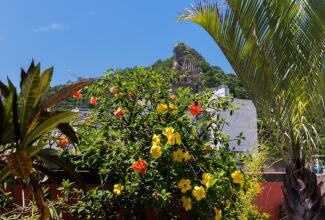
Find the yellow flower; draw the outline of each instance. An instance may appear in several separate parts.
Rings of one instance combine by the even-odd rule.
[[[173,111],[176,109],[174,105],[170,103],[169,106],[169,112],[173,113],[172,114],[176,113],[176,111]]]
[[[190,160],[191,158],[191,156],[188,151],[186,151],[182,154],[182,158],[186,161]]]
[[[120,195],[124,189],[124,187],[120,182],[119,184],[115,184],[114,187],[113,192],[118,195]]]
[[[258,217],[260,215],[259,210],[255,209],[252,211],[253,216]]]
[[[215,220],[221,220],[222,218],[222,210],[221,210],[217,208],[215,208]]]
[[[181,179],[178,184],[178,188],[180,188],[182,193],[186,193],[189,189],[190,191],[192,187],[191,185],[191,181],[188,179]]]
[[[153,145],[150,150],[150,152],[153,158],[157,159],[157,158],[161,157],[162,153],[162,149],[161,147],[157,145]]]
[[[181,136],[179,132],[176,132],[174,135],[175,140],[176,144],[181,145],[182,141],[181,140]]]
[[[168,142],[167,140],[167,144],[172,145],[176,144],[175,143],[175,135],[173,134],[171,134],[167,136]]]
[[[226,208],[229,209],[231,205],[230,199],[229,201],[227,198],[226,203]]]
[[[192,203],[191,198],[183,196],[182,196],[181,200],[183,203],[183,207],[184,207],[186,211],[191,210],[192,206]]]
[[[244,183],[244,179],[243,178],[240,170],[235,170],[237,171],[234,171],[231,175],[232,178],[234,183],[236,183],[240,185],[240,187],[243,187]]]
[[[160,136],[155,134],[154,134],[152,138],[152,144],[155,145],[159,145],[160,143]]]
[[[203,187],[201,186],[195,186],[193,191],[192,192],[193,196],[197,199],[197,201],[203,200],[201,199],[205,198],[205,191]]]
[[[165,128],[165,129],[163,133],[167,138],[168,139],[167,144],[173,145],[175,144],[175,140],[174,129],[172,127],[169,127]]]
[[[255,189],[256,194],[260,194],[262,189],[261,190],[261,186],[260,183],[256,182],[255,185],[254,183],[252,188]]]
[[[214,178],[214,176],[210,173],[203,173],[202,178],[202,182],[201,180],[202,184],[204,184],[208,189],[208,187],[212,186]]]
[[[172,153],[173,161],[180,162],[182,162],[183,158],[183,154],[182,150],[177,149],[179,150],[175,151]]]
[[[163,132],[163,133],[167,138],[167,144],[174,145],[175,143],[179,145],[181,145],[182,141],[181,140],[181,136],[179,132],[174,133],[174,129],[171,127],[167,127]]]
[[[164,135],[167,136],[174,133],[174,129],[172,127],[169,127],[165,128],[165,130],[163,132]]]
[[[157,111],[160,113],[162,113],[168,109],[166,108],[168,108],[166,104],[162,103],[160,103],[157,107]]]

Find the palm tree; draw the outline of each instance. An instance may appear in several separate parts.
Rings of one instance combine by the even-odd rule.
[[[286,210],[288,218],[294,220],[325,219],[324,197],[321,193],[315,174],[307,168],[311,157],[317,150],[320,144],[320,135],[323,129],[321,125],[324,121],[324,109],[323,100],[325,96],[324,71],[322,67],[324,60],[325,38],[325,0],[228,0],[221,4],[207,1],[194,5],[181,16],[179,20],[189,20],[199,25],[206,30],[218,45],[225,55],[248,92],[257,109],[261,114],[264,122],[272,132],[271,136],[283,158],[287,166],[283,189]]]

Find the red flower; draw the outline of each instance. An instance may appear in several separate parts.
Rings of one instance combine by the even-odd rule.
[[[174,103],[176,101],[177,97],[175,95],[171,95],[173,96],[170,96],[170,98]]]
[[[143,160],[139,159],[139,160],[133,163],[132,166],[132,167],[136,172],[141,174],[146,172],[147,168],[147,164],[145,160]]]
[[[213,152],[213,148],[210,146],[209,146],[205,148],[204,151],[205,154],[209,154]]]
[[[196,116],[201,114],[201,107],[200,103],[196,102],[193,102],[189,107],[189,109],[191,113],[191,114]]]
[[[73,98],[78,99],[78,100],[82,98],[82,94],[78,91],[75,91],[73,94]]]
[[[124,117],[124,112],[122,108],[118,108],[114,113],[114,114],[117,118],[121,118]]]
[[[89,103],[94,106],[97,105],[97,98],[94,96],[93,95],[90,99]]]
[[[66,145],[70,144],[69,143],[68,139],[65,137],[61,136],[59,142],[59,147],[63,149],[64,149]]]

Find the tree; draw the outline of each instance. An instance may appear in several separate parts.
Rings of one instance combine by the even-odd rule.
[[[307,168],[308,162],[313,154],[317,151],[320,141],[319,134],[323,132],[321,125],[324,120],[324,109],[322,103],[324,96],[324,70],[321,69],[324,56],[325,42],[324,28],[325,24],[325,2],[321,0],[227,0],[225,4],[219,5],[215,2],[209,2],[199,3],[188,10],[179,18],[183,20],[189,20],[203,27],[213,38],[225,55],[249,94],[257,109],[261,114],[265,124],[272,130],[272,137],[287,166],[283,190],[288,218],[296,220],[305,219],[325,219],[324,199],[320,192],[320,187],[317,183],[316,176]]]
[[[90,169],[98,173],[102,182],[114,185],[113,196],[108,200],[104,198],[98,218],[110,219],[123,208],[127,209],[133,219],[145,219],[141,210],[154,209],[159,219],[171,219],[173,214],[182,217],[191,216],[191,219],[220,219],[228,219],[245,216],[250,219],[264,219],[262,215],[251,202],[253,198],[258,192],[257,178],[253,179],[253,175],[246,175],[237,169],[235,157],[229,148],[230,136],[221,131],[227,121],[220,114],[226,110],[233,111],[232,98],[226,97],[214,100],[212,91],[208,89],[199,93],[194,93],[189,87],[173,89],[171,83],[175,81],[175,71],[156,72],[150,69],[138,67],[131,69],[109,72],[89,88],[90,96],[98,97],[98,105],[91,111],[89,119],[83,124],[79,126],[78,134],[80,138],[77,151],[65,156],[80,169]],[[76,217],[83,218],[89,215],[89,211],[81,211]],[[198,188],[203,192],[202,198],[198,198],[195,193]],[[79,205],[86,204],[92,204],[90,200],[80,200]],[[212,148],[213,143],[217,143],[223,148]],[[106,193],[98,193],[97,202],[101,196]],[[184,213],[179,213],[176,208]]]

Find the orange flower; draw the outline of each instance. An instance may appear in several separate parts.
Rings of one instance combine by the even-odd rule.
[[[177,97],[175,95],[171,95],[173,96],[170,96],[170,98],[174,103],[176,101]]]
[[[73,94],[73,98],[78,99],[78,100],[82,98],[82,94],[78,91],[75,91]]]
[[[191,114],[196,116],[201,114],[201,107],[200,103],[196,102],[194,102],[188,107],[191,113]]]
[[[97,105],[97,98],[94,96],[93,95],[90,99],[89,103],[94,106]]]
[[[69,143],[68,139],[66,137],[62,136],[61,135],[59,142],[59,147],[62,149],[64,149],[66,145],[70,144]]]
[[[121,118],[124,117],[124,112],[122,108],[118,108],[114,113],[114,114],[117,118]]]
[[[161,103],[157,105],[157,108],[156,108],[159,113],[162,113],[166,111],[168,107],[167,104]]]
[[[139,160],[133,163],[132,166],[132,167],[136,172],[141,174],[146,172],[147,168],[147,164],[145,160],[143,160],[139,159]]]

